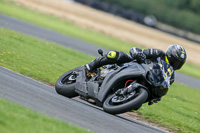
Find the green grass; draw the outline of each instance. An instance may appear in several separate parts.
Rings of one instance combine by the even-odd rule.
[[[93,57],[84,54],[61,46],[53,43],[49,43],[29,36],[12,31],[0,27],[0,65],[15,71],[34,78],[37,79],[54,84],[59,76],[68,70],[86,63],[93,59]],[[161,125],[169,127],[171,131],[182,132],[196,132],[200,131],[200,127],[199,123],[200,119],[199,115],[200,105],[200,91],[180,84],[174,83],[171,87],[168,94],[164,97],[160,103],[150,106],[144,105],[138,112],[142,114],[144,118],[147,118],[154,122],[156,122]],[[0,118],[0,124],[1,122],[1,116]],[[3,121],[7,121],[6,119]],[[12,111],[15,112],[15,110]]]
[[[39,13],[35,11],[32,11],[23,7],[19,7],[13,2],[6,2],[5,0],[1,0],[0,3],[0,13],[15,17],[22,20],[50,29],[59,32],[88,42],[108,49],[115,50],[123,51],[128,53],[131,47],[142,47],[130,43],[124,42],[116,38],[111,37],[99,32],[96,32],[79,27],[65,20],[62,20],[54,16],[53,16],[46,14]],[[179,72],[195,77],[200,79],[200,67],[193,65],[189,63],[186,63],[182,69]]]
[[[138,111],[143,117],[148,119],[153,122],[156,122],[163,126],[167,127],[172,131],[174,131],[182,133],[194,132],[196,133],[200,132],[200,91],[177,83],[174,83],[170,88],[170,89],[167,95],[162,98],[161,102],[157,104],[153,104],[152,106],[148,106],[147,104],[144,106]]]
[[[95,58],[93,57],[74,50],[72,50],[68,48],[62,47],[56,44],[46,42],[26,35],[20,34],[16,32],[4,29],[5,28],[0,28],[0,65],[13,70],[17,72],[34,78],[38,80],[42,79],[43,80],[50,83],[54,84],[60,75],[69,70],[75,67],[83,65]]]
[[[67,133],[87,133],[88,131],[82,129],[66,123],[37,113],[27,108],[25,108],[21,106],[2,99],[0,99],[0,132],[3,133]]]

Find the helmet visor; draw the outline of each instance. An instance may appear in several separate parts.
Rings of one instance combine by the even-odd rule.
[[[183,61],[176,59],[178,58],[176,58],[172,56],[170,62],[170,63],[174,69],[175,70],[180,69],[183,65],[185,62],[185,60],[181,60]]]

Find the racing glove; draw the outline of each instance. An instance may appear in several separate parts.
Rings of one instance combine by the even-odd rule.
[[[145,63],[146,57],[147,56],[143,53],[137,53],[135,59],[136,57],[137,62],[140,63]]]
[[[148,105],[153,105],[151,104],[157,103],[161,101],[162,97],[161,97],[154,99],[150,101],[149,101]]]

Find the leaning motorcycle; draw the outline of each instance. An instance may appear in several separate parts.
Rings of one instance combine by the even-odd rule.
[[[160,58],[155,62],[148,60],[140,64],[134,61],[118,65],[107,65],[100,69],[99,68],[92,73],[88,72],[84,65],[73,69],[63,74],[57,81],[55,87],[57,93],[70,98],[78,96],[82,99],[89,101],[93,100],[93,104],[103,107],[104,111],[113,114],[117,114],[122,113],[133,110],[138,110],[144,103],[148,102],[149,105],[158,100],[158,99],[166,94],[170,85],[170,79],[173,69],[170,65]],[[98,53],[102,54],[101,52]]]

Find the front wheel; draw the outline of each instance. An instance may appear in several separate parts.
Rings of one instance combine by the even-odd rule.
[[[112,95],[107,98],[104,103],[103,106],[104,111],[109,113],[112,114],[118,114],[126,112],[134,109],[135,110],[139,109],[142,105],[147,99],[148,98],[148,94],[147,90],[146,90],[143,88],[139,88],[137,89],[133,92],[127,95],[122,96],[118,96],[115,94]]]
[[[75,72],[80,69],[80,67],[76,67],[78,68],[75,68],[67,72],[60,77],[57,81],[55,87],[57,93],[64,96],[71,98],[76,96],[78,95],[75,91],[76,76],[77,76]]]

